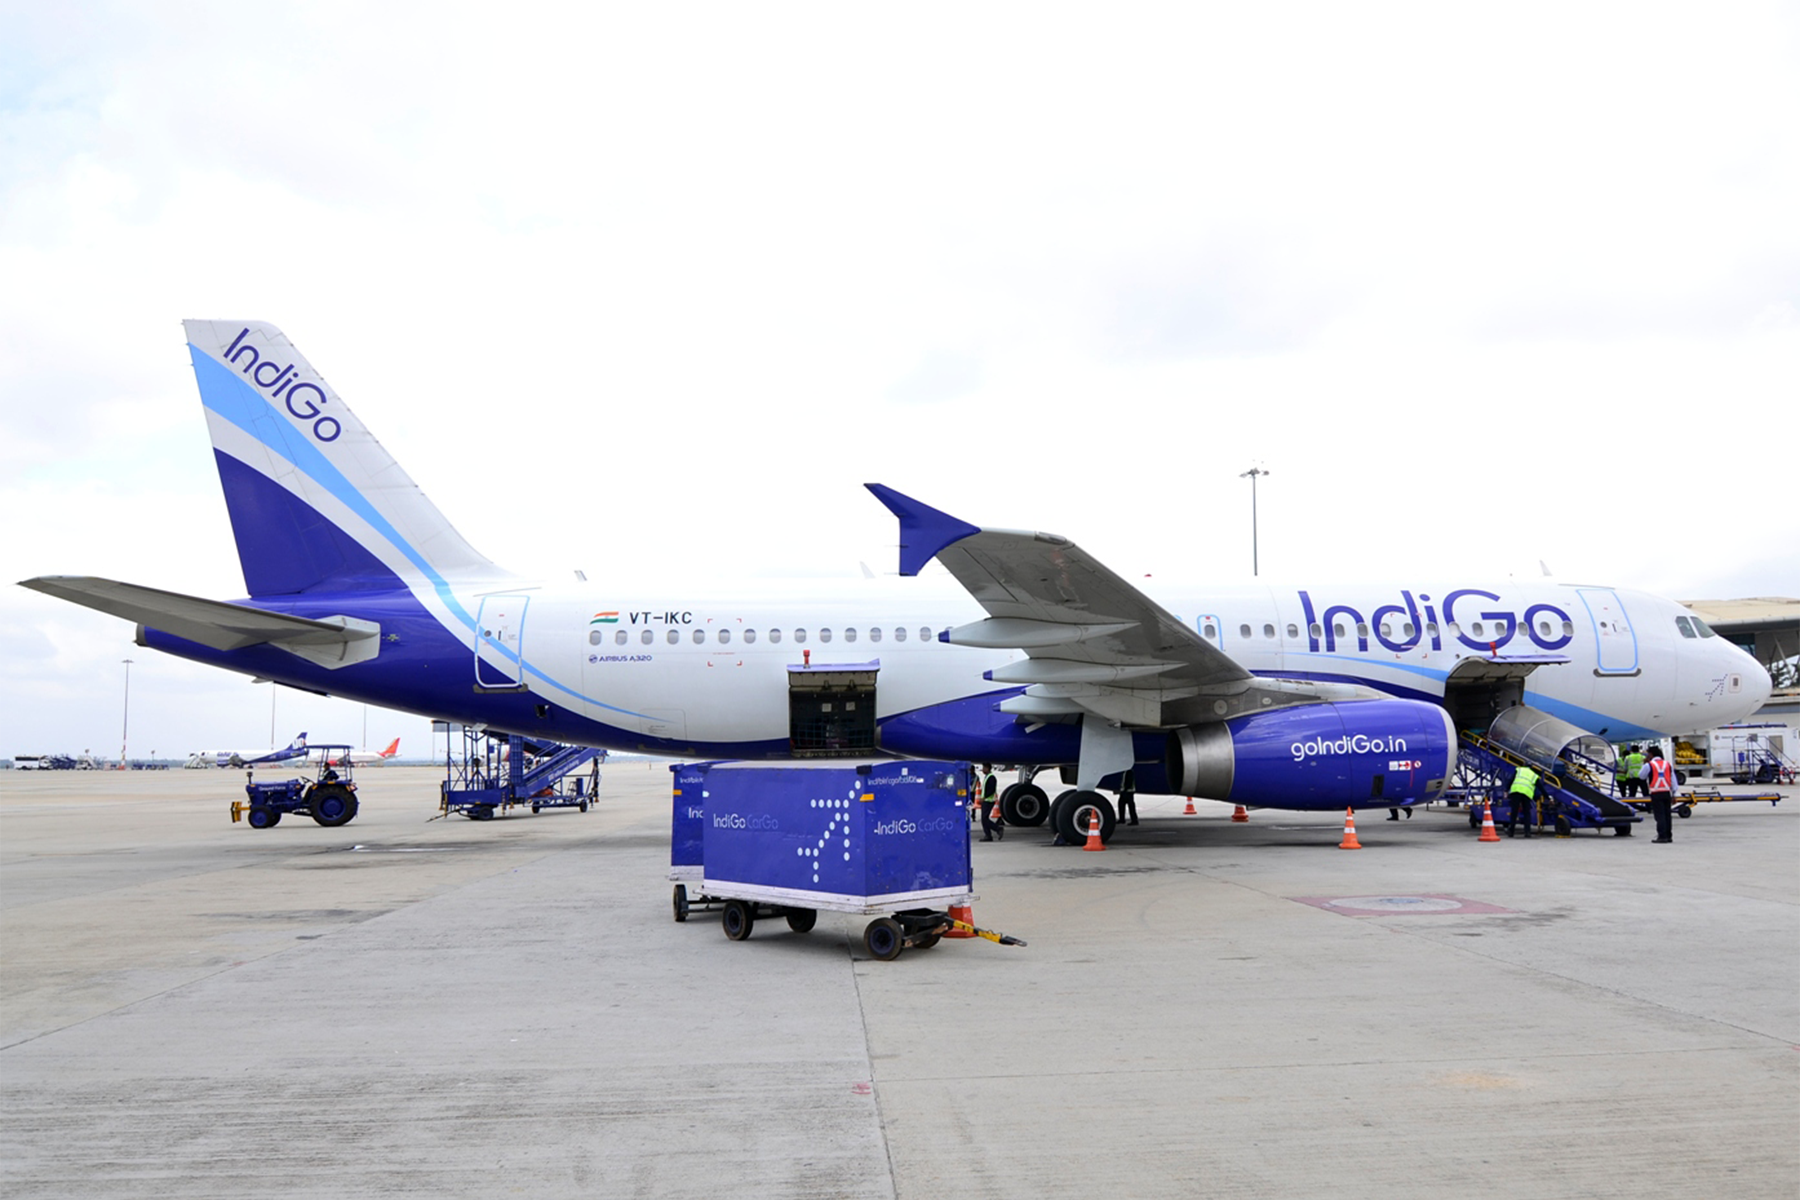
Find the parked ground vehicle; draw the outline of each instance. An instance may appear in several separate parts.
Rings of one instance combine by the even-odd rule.
[[[254,780],[254,765],[247,773],[246,800],[232,802],[231,821],[245,820],[253,829],[273,828],[287,813],[309,816],[319,825],[329,827],[341,826],[353,820],[359,809],[348,745],[316,744],[308,747],[303,767],[311,776],[263,783]]]

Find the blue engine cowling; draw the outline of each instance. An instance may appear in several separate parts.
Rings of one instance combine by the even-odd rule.
[[[1177,730],[1168,737],[1166,769],[1172,793],[1238,803],[1296,809],[1399,804],[1437,799],[1448,785],[1455,767],[1457,738],[1449,713],[1438,705],[1420,701],[1383,699],[1300,705]]]

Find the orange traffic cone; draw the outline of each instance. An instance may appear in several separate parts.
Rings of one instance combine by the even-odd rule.
[[[989,816],[990,821],[998,821],[1002,820],[1002,814],[1000,802],[996,799],[992,806]]]
[[[1245,806],[1240,804],[1235,806],[1233,816],[1229,819],[1235,823],[1241,823],[1248,822],[1249,818],[1247,810]]]
[[[1480,832],[1478,842],[1499,842],[1500,839],[1493,821],[1491,806],[1491,800],[1483,802],[1483,818]]]
[[[1086,842],[1082,849],[1089,851],[1103,851],[1107,848],[1102,842],[1100,832],[1101,824],[1097,808],[1091,811],[1091,817]]]
[[[972,907],[966,904],[960,905],[952,904],[949,909],[949,914],[952,920],[968,925],[973,926]],[[942,935],[945,939],[954,938],[973,938],[978,936],[970,931],[954,927]]]
[[[1354,808],[1347,808],[1344,832],[1344,839],[1339,845],[1339,849],[1358,849],[1362,848],[1356,834],[1354,820]]]
[[[1197,815],[1193,797],[1190,796],[1186,798],[1186,807],[1182,815]]]

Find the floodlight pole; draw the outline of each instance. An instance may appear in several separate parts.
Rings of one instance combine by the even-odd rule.
[[[1254,467],[1248,471],[1240,474],[1240,477],[1247,477],[1251,479],[1252,485],[1253,547],[1253,576],[1259,575],[1256,487],[1258,477],[1272,474],[1266,469]]]
[[[126,769],[128,765],[127,753],[128,739],[129,704],[129,669],[134,660],[128,659],[122,660],[125,670],[123,718],[122,722],[120,770]]]

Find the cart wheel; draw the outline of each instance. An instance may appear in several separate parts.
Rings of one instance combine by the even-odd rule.
[[[357,807],[354,795],[347,789],[337,784],[325,784],[312,787],[307,796],[307,802],[316,823],[326,827],[337,827],[348,823],[356,815]]]
[[[1554,818],[1554,828],[1556,836],[1563,837],[1571,836],[1571,826],[1568,820],[1565,816],[1559,815]]]
[[[722,926],[727,938],[736,941],[746,940],[750,935],[754,925],[754,911],[748,904],[739,900],[729,900],[724,904],[722,916]]]
[[[928,949],[934,947],[942,938],[941,934],[934,933],[932,934],[924,935],[917,940],[914,944],[921,949]]]
[[[872,957],[881,961],[891,961],[898,957],[904,947],[905,941],[901,925],[890,917],[873,920],[866,928],[864,937],[865,947]]]
[[[248,814],[247,821],[251,828],[264,829],[269,828],[276,824],[280,815],[265,807],[250,807]]]
[[[672,895],[672,905],[674,920],[678,923],[685,922],[690,912],[690,905],[687,890],[684,884],[675,884]]]
[[[793,932],[800,933],[808,933],[815,927],[817,919],[817,911],[813,909],[799,908],[788,908],[785,914],[788,925]]]
[[[1632,831],[1630,825],[1625,825],[1621,824],[1613,827],[1613,832],[1615,836],[1630,836]]]
[[[531,806],[531,812],[535,815],[540,812],[540,805],[534,801]]]
[[[583,813],[587,812],[589,807],[589,802],[584,799],[578,803],[578,810]]]
[[[1692,813],[1692,806],[1684,805],[1677,808],[1676,812],[1679,817],[1685,819],[1690,817]]]

